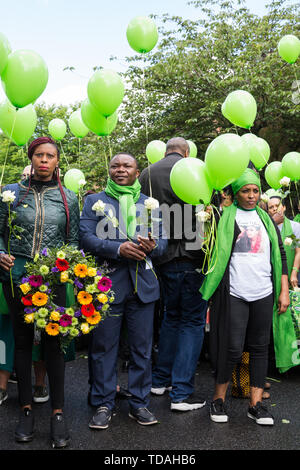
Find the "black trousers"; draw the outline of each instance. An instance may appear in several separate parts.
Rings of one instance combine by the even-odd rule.
[[[240,363],[245,344],[247,344],[247,350],[250,355],[249,369],[250,375],[250,386],[264,388],[265,380],[267,374],[268,364],[268,355],[273,312],[273,306],[274,298],[273,294],[253,302],[248,302],[230,295],[230,333],[228,353],[228,381],[236,364]]]
[[[32,402],[32,379],[31,375],[32,369],[32,349],[34,337],[34,329],[33,324],[26,324],[24,320],[24,307],[20,299],[19,288],[14,284],[14,298],[12,295],[10,283],[3,283],[3,290],[10,312],[13,327],[15,346],[15,366],[18,382],[19,401],[21,406],[30,405]],[[44,350],[46,367],[49,383],[51,403],[53,409],[59,409],[63,408],[64,402],[64,379],[65,363],[58,336],[50,336],[46,334],[42,334],[42,338]],[[65,306],[66,298],[64,286],[59,286],[56,293],[55,303],[61,306]]]

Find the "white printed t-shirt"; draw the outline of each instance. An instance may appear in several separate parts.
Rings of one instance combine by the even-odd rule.
[[[264,225],[255,210],[242,210],[237,207],[236,220],[241,232],[235,244],[230,263],[230,295],[240,298],[246,301],[251,302],[266,297],[272,293],[273,289],[271,274],[270,249],[270,243],[268,235]]]

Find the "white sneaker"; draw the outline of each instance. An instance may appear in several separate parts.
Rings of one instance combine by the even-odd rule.
[[[257,424],[264,425],[273,425],[274,423],[274,419],[272,415],[270,414],[265,406],[263,406],[261,402],[257,402],[256,406],[250,407],[249,407],[247,415],[250,418],[256,421]]]
[[[163,387],[157,388],[155,387],[151,388],[151,393],[155,395],[162,395],[167,391],[171,391],[172,389],[172,387],[170,386],[168,387]]]
[[[199,409],[205,406],[206,402],[200,399],[195,399],[191,397],[178,402],[171,402],[171,410],[174,411],[189,411]]]

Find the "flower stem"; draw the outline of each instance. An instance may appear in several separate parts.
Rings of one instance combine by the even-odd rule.
[[[10,207],[10,203],[8,203],[8,222],[9,228],[8,245],[8,254],[10,257],[10,242],[12,230],[11,223],[11,216]],[[10,268],[10,278],[11,288],[13,299],[14,297],[14,292],[12,276],[12,268]]]

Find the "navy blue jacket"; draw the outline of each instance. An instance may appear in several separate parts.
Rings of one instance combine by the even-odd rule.
[[[119,248],[121,244],[128,240],[125,235],[126,231],[124,227],[124,223],[119,213],[119,202],[115,199],[109,196],[104,192],[87,196],[83,209],[80,221],[80,242],[83,249],[96,257],[99,265],[106,261],[111,272],[109,274],[113,284],[112,289],[115,294],[115,299],[114,303],[121,303],[124,299],[126,295],[132,293],[135,287],[137,278],[137,295],[143,303],[149,303],[158,300],[160,296],[159,284],[154,272],[154,268],[150,269],[149,264],[152,265],[151,259],[160,256],[166,251],[168,242],[166,238],[163,238],[162,224],[159,218],[159,210],[154,210],[156,230],[153,231],[157,246],[147,257],[148,265],[144,260],[139,262],[123,257],[119,256]],[[148,197],[142,194],[136,204],[137,210],[137,231],[132,241],[135,241],[139,233],[145,236],[148,230],[145,226],[139,227],[139,217],[145,214],[144,202]],[[118,219],[120,225],[116,228],[102,213],[97,213],[91,208],[99,199],[105,203],[105,214],[112,215]],[[143,229],[143,233],[139,232]],[[136,272],[138,266],[137,277]]]

